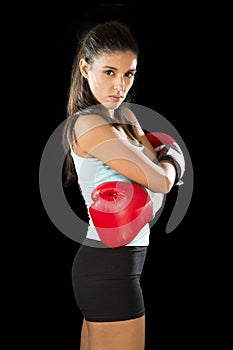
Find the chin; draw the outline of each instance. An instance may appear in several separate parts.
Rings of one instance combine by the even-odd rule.
[[[120,102],[111,102],[103,103],[103,104],[107,109],[111,109],[114,110],[118,108],[122,103],[122,101]]]

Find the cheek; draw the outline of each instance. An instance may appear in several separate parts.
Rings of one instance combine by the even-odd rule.
[[[98,92],[99,88],[105,86],[101,83],[101,79],[99,79],[99,77],[94,76],[90,76],[89,79],[89,84],[90,88],[92,91],[93,92]]]
[[[88,81],[89,83],[89,85],[91,89],[95,88],[95,87],[97,84],[97,82],[95,78],[93,77],[89,77]]]
[[[125,86],[127,91],[129,91],[133,84],[134,80],[130,80],[132,81],[128,81]]]

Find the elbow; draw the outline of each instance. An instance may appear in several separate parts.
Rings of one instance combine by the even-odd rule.
[[[169,163],[165,162],[161,165],[163,165],[163,168],[164,172],[161,179],[162,184],[161,185],[162,189],[162,193],[167,194],[171,191],[172,187],[173,187],[176,176],[176,171],[173,165]]]
[[[169,177],[165,176],[164,179],[164,191],[161,193],[168,194],[170,192],[173,186],[174,182],[172,181],[171,180]]]
[[[148,186],[149,190],[156,193],[168,194],[171,190],[173,186],[173,182],[171,180],[168,176],[162,176],[159,182],[157,178],[157,180],[158,181],[154,182],[152,186]]]

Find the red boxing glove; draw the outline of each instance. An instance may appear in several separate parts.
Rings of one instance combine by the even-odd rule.
[[[117,181],[113,181],[111,182],[106,182],[96,187],[92,194],[93,202],[89,209],[91,217],[101,241],[108,247],[113,248],[123,246],[131,242],[142,228],[142,227],[150,221],[152,217],[152,204],[148,193],[140,185],[129,182]]]
[[[182,152],[179,146],[175,140],[169,135],[165,133],[161,132],[152,132],[145,135],[157,152],[157,157],[159,161],[166,160],[170,161],[174,166],[176,170],[176,178],[174,183],[175,185],[179,185],[183,184],[182,180],[180,179],[182,178],[185,171],[185,160]]]

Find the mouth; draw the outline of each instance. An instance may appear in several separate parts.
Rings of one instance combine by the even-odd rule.
[[[110,98],[110,99],[115,102],[119,102],[122,98],[123,100],[123,96],[120,96],[112,95],[108,97]]]

